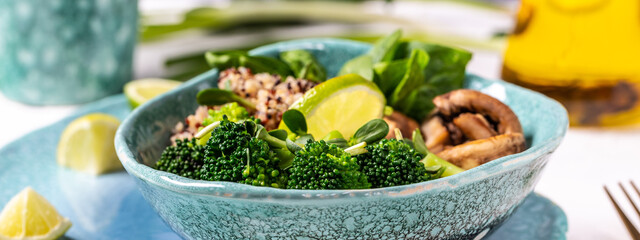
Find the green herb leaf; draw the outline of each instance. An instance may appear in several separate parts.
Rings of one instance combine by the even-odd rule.
[[[314,56],[307,51],[303,50],[293,50],[289,51],[283,52],[280,55],[280,59],[286,63],[290,68],[293,72],[295,77],[300,79],[304,79],[318,83],[327,80],[326,71],[322,65],[318,63]]]
[[[245,67],[250,69],[255,73],[268,73],[278,75],[284,80],[288,76],[292,75],[291,70],[287,64],[275,58],[260,56],[251,56],[245,51],[231,50],[233,51],[219,51],[215,52],[211,51],[205,54],[205,58],[210,66],[222,70],[233,67]]]
[[[241,62],[246,61],[247,55],[249,54],[245,51],[230,50],[232,51],[205,52],[205,58],[209,66],[217,68],[221,70],[228,68],[241,66]]]
[[[432,110],[435,106],[432,101],[436,96],[442,94],[439,90],[428,84],[423,84],[417,89],[413,91],[404,99],[400,102],[396,104],[396,109],[404,113],[408,116],[412,118],[417,120],[421,120],[425,118]]]
[[[287,64],[277,59],[263,56],[249,56],[246,58],[240,58],[241,62],[240,63],[241,65],[250,69],[255,73],[259,73],[266,72],[272,74],[279,75],[283,81],[287,78],[285,77],[292,75],[291,70]]]
[[[374,63],[392,60],[395,54],[395,52],[398,47],[399,41],[402,35],[402,30],[398,29],[391,34],[382,38],[375,43],[367,55],[371,56]]]
[[[376,42],[368,53],[362,55],[352,59],[345,63],[339,72],[337,76],[353,73],[357,74],[368,80],[374,80],[374,73],[373,69],[375,64],[380,62],[392,60],[395,55],[399,45],[399,40],[402,34],[401,30],[396,30],[395,32],[385,37],[380,39]]]
[[[306,120],[304,116],[299,110],[295,109],[290,109],[283,113],[282,118],[282,120],[290,131],[298,135],[305,135],[307,132],[307,127]]]
[[[283,141],[285,141],[287,138],[288,134],[286,130],[280,129],[275,129],[277,130],[272,130],[268,132],[269,134],[270,135],[274,137]]]
[[[303,149],[303,148],[294,142],[289,139],[287,139],[286,142],[286,148],[291,152],[295,154],[296,152],[304,150]]]
[[[417,128],[413,131],[412,136],[412,137],[414,148],[416,151],[424,155],[425,156],[430,153],[426,147],[426,144],[420,131],[419,128]]]
[[[443,93],[456,89],[461,88],[465,78],[465,69],[472,56],[470,52],[463,50],[434,44],[430,44],[417,41],[412,41],[408,43],[407,51],[412,51],[415,49],[421,49],[428,53],[430,58],[428,66],[424,71],[425,75],[425,82],[437,88]]]
[[[254,131],[253,129],[254,134],[253,134],[255,138],[266,140],[270,137],[272,137],[262,125],[258,124],[253,125],[255,126]],[[248,133],[253,133],[249,131],[249,128],[247,128]],[[273,137],[273,138],[278,139],[274,137]]]
[[[334,139],[325,140],[327,143],[336,145],[337,146],[344,149],[349,147],[348,141],[346,139],[342,138],[332,138]]]
[[[328,141],[332,139],[340,138],[344,138],[342,134],[338,131],[336,130],[332,130],[334,131],[329,132],[326,136],[321,139],[327,141]]]
[[[365,147],[367,146],[366,142],[362,142],[343,150],[348,153],[352,156],[363,154],[368,152],[366,148]]]
[[[449,176],[463,172],[464,170],[453,164],[443,159],[432,153],[430,153],[422,160],[421,161],[428,170],[430,168],[436,166],[443,168],[438,171],[442,171],[441,176],[444,177]]]
[[[253,136],[257,136],[258,132],[261,129],[257,126],[260,125],[251,120],[245,120],[243,122],[245,126],[246,131],[251,135]],[[261,124],[260,127],[262,127]]]
[[[375,74],[374,81],[382,92],[388,98],[392,95],[399,83],[403,80],[404,76],[407,71],[408,59],[401,59],[388,62],[383,62],[375,64],[374,69]]]
[[[409,59],[408,59],[405,73],[402,79],[398,84],[393,92],[390,97],[391,106],[396,107],[396,104],[402,100],[423,83],[424,79],[423,70],[427,65],[429,61],[429,56],[424,50],[416,49],[412,51]]]
[[[404,58],[409,55],[416,49],[424,50],[429,56],[429,61],[427,67],[423,69],[424,79],[422,85],[414,90],[410,95],[411,99],[406,99],[401,103],[396,104],[401,105],[400,110],[407,115],[417,120],[423,120],[433,108],[432,99],[436,96],[450,91],[456,89],[462,88],[465,77],[465,69],[472,56],[470,52],[460,49],[416,41],[401,43],[396,52],[395,58]]]
[[[380,140],[384,138],[389,132],[389,126],[384,120],[380,119],[373,119],[365,124],[357,130],[353,136],[349,141],[349,145],[354,145],[362,142],[366,142],[367,144],[371,144]]]
[[[216,88],[211,88],[202,90],[197,94],[196,99],[199,105],[204,105],[211,106],[220,105],[232,102],[236,102],[248,109],[255,109],[255,105],[247,100],[243,98],[238,96],[234,93],[230,91]]]
[[[434,165],[432,166],[425,167],[425,168],[428,173],[436,173],[443,167],[439,165]]]
[[[315,141],[314,137],[310,134],[306,134],[302,135],[294,141],[295,143],[305,145],[308,141],[309,140]]]
[[[322,140],[330,144],[338,145],[337,146],[344,149],[349,147],[348,141],[347,141],[339,131],[336,130],[329,132]]]
[[[261,125],[260,124],[256,124],[254,137],[266,141],[269,145],[270,146],[276,148],[286,148],[286,142],[269,134],[265,128]],[[247,130],[249,130],[248,127]]]
[[[346,62],[342,67],[338,74],[340,76],[352,73],[357,74],[364,78],[369,80],[373,80],[373,70],[372,70],[374,62],[371,56],[367,55],[362,55],[352,59]]]
[[[423,79],[422,84],[418,87],[411,89],[410,93],[403,95],[406,97],[396,100],[392,106],[397,110],[416,120],[420,121],[425,118],[434,107],[433,102],[434,97],[452,90],[462,88],[465,77],[465,69],[467,64],[471,58],[471,53],[464,50],[433,44],[416,41],[402,42],[398,47],[394,59],[405,59],[413,53],[417,49],[425,51],[429,56],[428,64],[423,70]]]
[[[401,141],[408,145],[412,148],[415,149],[414,143],[409,139],[405,138],[404,137]]]
[[[285,169],[291,166],[294,158],[296,156],[287,148],[275,148],[277,149],[272,149],[276,154],[276,156],[280,159],[279,166],[280,169]]]
[[[396,56],[402,58],[405,56],[410,55],[413,50],[420,49],[428,53],[430,58],[429,63],[425,71],[425,81],[435,86],[450,87],[446,92],[458,88],[451,88],[455,87],[461,88],[465,75],[465,69],[472,56],[470,52],[460,49],[434,44],[426,43],[418,41],[411,41],[402,44],[399,48],[404,50],[402,51],[398,50]]]

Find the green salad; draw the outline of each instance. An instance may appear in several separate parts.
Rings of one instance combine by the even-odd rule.
[[[401,40],[401,31],[397,31],[380,40],[366,53],[350,60],[343,66],[336,78],[327,79],[327,72],[310,51],[299,49],[282,52],[278,57],[251,56],[245,51],[208,52],[205,57],[211,67],[219,69],[218,87],[199,91],[196,100],[201,105],[195,113],[176,125],[171,145],[165,149],[156,164],[156,169],[197,180],[233,182],[258,186],[288,189],[361,189],[391,187],[427,181],[460,173],[462,169],[430,152],[419,127],[399,128],[398,124],[423,121],[434,108],[433,97],[461,87],[465,76],[465,67],[472,55],[467,51],[428,43]],[[392,113],[405,116],[407,121],[390,122],[388,118]]]

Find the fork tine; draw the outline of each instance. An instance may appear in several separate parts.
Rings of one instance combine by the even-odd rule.
[[[640,211],[634,201],[623,186],[620,182],[618,183],[620,187],[623,191],[623,192],[627,198],[631,203],[631,204],[635,210],[639,217],[640,215]]]
[[[631,179],[630,182],[630,183],[632,187],[635,191],[637,194],[639,198],[640,196],[640,191],[639,189]]]
[[[635,228],[631,222],[626,216],[620,207],[611,194],[606,186],[602,186],[604,187],[604,189],[619,215],[630,234],[633,240],[640,240],[640,234],[636,228]]]

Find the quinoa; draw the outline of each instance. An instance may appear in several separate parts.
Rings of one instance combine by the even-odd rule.
[[[263,73],[253,74],[250,69],[242,67],[238,68],[230,68],[221,72],[218,81],[218,88],[229,90],[255,104],[256,110],[247,109],[251,115],[261,120],[263,126],[268,130],[277,129],[282,117],[282,115],[289,107],[292,104],[303,96],[305,92],[314,87],[317,83],[302,79],[297,79],[289,75],[283,83],[280,76],[267,73]],[[185,123],[180,122],[175,126],[171,140],[174,144],[176,139],[191,139],[193,136],[202,125],[202,121],[208,116],[208,107],[200,106],[193,115],[189,115],[185,120]]]
[[[233,91],[234,93],[247,99],[256,105],[256,110],[249,113],[261,120],[263,125],[268,130],[276,129],[281,121],[282,115],[289,107],[292,103],[302,97],[304,93],[316,85],[314,82],[302,79],[296,79],[291,76],[287,77],[285,81],[281,81],[280,76],[267,73],[252,74],[250,69],[241,67],[237,68],[231,68],[226,70],[221,73],[218,83],[219,88]]]
[[[185,139],[191,139],[202,125],[203,120],[208,116],[208,112],[209,108],[205,106],[200,106],[196,109],[195,113],[186,117],[184,122],[178,122],[174,128],[173,133],[170,139],[173,145],[175,145],[175,141]]]

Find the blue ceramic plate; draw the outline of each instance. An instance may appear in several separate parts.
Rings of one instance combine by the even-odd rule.
[[[11,197],[27,186],[31,186],[51,202],[63,216],[67,217],[74,223],[65,236],[74,239],[181,239],[160,218],[138,191],[133,178],[123,171],[95,177],[58,167],[55,162],[55,151],[61,133],[67,124],[77,117],[93,112],[101,112],[114,115],[123,120],[130,111],[126,100],[121,94],[88,105],[74,114],[54,124],[31,133],[0,149],[0,206],[4,206]],[[502,226],[484,239],[564,239],[567,228],[566,216],[559,207],[540,195],[530,194],[524,202]]]

